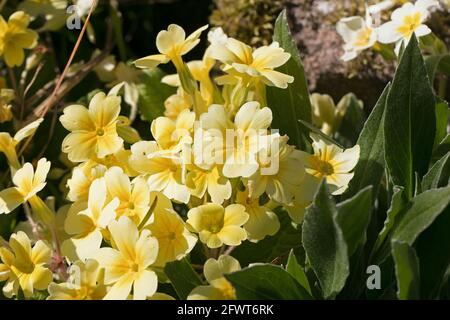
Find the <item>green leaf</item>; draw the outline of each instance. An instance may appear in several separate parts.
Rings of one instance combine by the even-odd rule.
[[[434,146],[436,146],[444,139],[447,134],[447,127],[449,115],[449,107],[447,102],[439,97],[436,97],[437,102],[436,105],[436,135],[435,139]]]
[[[241,265],[245,266],[251,263],[260,262],[271,262],[275,259],[287,257],[291,249],[295,249],[301,247],[301,227],[293,224],[292,221],[288,215],[284,210],[276,210],[280,223],[280,230],[274,236],[270,236],[256,243],[254,243],[247,241],[243,243],[234,250],[231,255],[240,261]]]
[[[420,283],[419,260],[414,249],[406,243],[394,241],[392,244],[392,254],[395,264],[398,292],[397,290],[397,295],[400,300],[419,299],[420,297]]]
[[[306,211],[303,227],[302,239],[308,260],[320,283],[325,298],[334,298],[341,291],[344,286],[349,273],[349,263],[348,250],[342,230],[338,223],[337,218],[338,213],[334,201],[329,194],[326,182],[322,181],[311,206]]]
[[[417,240],[415,245],[418,256],[420,260],[421,280],[421,298],[426,299],[434,299],[438,298],[439,292],[441,287],[444,283],[445,278],[445,274],[450,264],[450,207],[447,207],[436,219],[430,227],[421,234]]]
[[[450,176],[450,151],[447,154],[436,162],[429,171],[423,178],[421,185],[423,190],[427,190],[446,186],[448,184]]]
[[[450,202],[450,186],[444,188],[428,190],[418,195],[410,201],[407,208],[403,210],[401,219],[395,229],[392,237],[392,241],[404,242],[412,246],[419,235],[431,225],[436,218],[440,215]]]
[[[450,75],[450,55],[448,54],[444,54],[440,55],[434,55],[426,57],[425,61],[427,72],[432,86],[434,83],[435,77],[437,72],[439,71],[444,73],[448,75]]]
[[[164,271],[167,276],[171,282],[174,289],[178,295],[180,299],[185,300],[189,294],[197,286],[204,285],[199,275],[195,271],[190,264],[186,259],[182,259],[182,260],[171,262],[166,265]]]
[[[308,292],[286,271],[279,266],[269,264],[255,265],[224,276],[231,282],[235,289],[237,298],[241,300],[311,300],[312,298]]]
[[[385,252],[378,252],[383,251],[390,250],[389,244],[386,240],[391,233],[394,227],[396,219],[398,215],[405,206],[404,192],[404,188],[399,188],[394,191],[394,195],[392,196],[391,205],[387,212],[387,215],[384,224],[383,228],[380,232],[373,248],[373,252],[377,254],[377,258],[374,259],[375,262],[385,261],[383,260],[390,254]],[[386,250],[381,250],[384,246]]]
[[[286,267],[286,271],[304,288],[308,291],[309,294],[311,294],[311,290],[308,279],[305,272],[302,267],[298,262],[293,250],[291,250]]]
[[[383,127],[385,110],[387,97],[390,89],[389,84],[384,90],[378,101],[367,120],[357,142],[360,147],[360,158],[358,163],[354,170],[354,176],[349,185],[349,189],[344,195],[345,198],[355,195],[358,191],[369,185],[373,186],[374,195],[376,195],[379,187],[380,182],[385,170],[384,151],[384,132]]]
[[[157,68],[152,68],[154,69],[145,70],[141,76],[139,84],[137,85],[139,93],[138,107],[142,117],[144,120],[151,121],[156,118],[163,115],[165,110],[164,103],[168,97],[176,92],[176,88],[171,87],[161,82],[161,79],[165,76],[164,72]]]
[[[414,189],[414,173],[418,172],[420,178],[427,172],[436,132],[435,97],[429,82],[424,62],[418,44],[417,39],[413,36],[402,57],[387,98],[384,124],[385,146],[385,158],[393,184],[405,187],[406,194],[411,199]]]
[[[274,41],[277,41],[285,51],[291,54],[290,60],[284,65],[277,69],[277,71],[293,76],[295,80],[285,89],[274,87],[267,87],[267,96],[268,106],[273,110],[273,118],[272,127],[279,129],[282,134],[287,134],[291,145],[295,145],[302,150],[309,150],[311,147],[308,132],[299,125],[298,120],[303,120],[311,124],[311,105],[305,73],[297,47],[292,37],[287,20],[286,11],[282,11],[275,23],[274,36]]]
[[[348,249],[348,254],[350,258],[353,255],[359,247],[364,245],[367,239],[366,234],[371,218],[372,206],[372,186],[368,186],[353,197],[337,205],[337,221],[343,233]]]

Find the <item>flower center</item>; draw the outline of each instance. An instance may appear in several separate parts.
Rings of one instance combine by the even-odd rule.
[[[416,29],[420,26],[421,22],[421,14],[422,13],[418,12],[414,14],[407,16],[404,17],[403,24],[398,28],[398,32],[402,34],[404,37],[408,37],[409,38]]]
[[[176,235],[175,232],[169,232],[167,238],[170,240],[174,240],[176,239]]]
[[[326,161],[318,160],[316,164],[316,168],[323,176],[331,175],[334,173],[334,169],[332,165],[328,162]]]
[[[98,128],[96,132],[97,136],[103,136],[105,133],[104,129],[102,128]]]

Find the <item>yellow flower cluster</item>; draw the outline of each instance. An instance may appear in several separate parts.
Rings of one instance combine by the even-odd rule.
[[[209,285],[195,288],[189,299],[234,299],[234,289],[222,275],[240,269],[239,262],[230,256],[221,254],[247,240],[257,242],[278,232],[280,225],[275,208],[283,207],[297,224],[301,222],[305,209],[311,202],[321,178],[325,178],[334,193],[339,194],[345,191],[359,157],[359,146],[345,151],[313,135],[314,155],[303,152],[288,144],[288,137],[271,130],[272,112],[266,103],[266,86],[285,88],[294,81],[293,77],[275,70],[291,58],[277,43],[255,49],[216,30],[209,34],[210,45],[201,61],[184,62],[183,57],[199,43],[204,26],[188,36],[180,26],[170,25],[167,30],[161,31],[157,38],[158,53],[138,60],[134,64],[140,68],[153,68],[162,63],[173,62],[178,74],[165,77],[162,82],[178,87],[177,94],[167,98],[165,115],[154,119],[149,129],[154,140],[126,143],[121,130],[131,122],[121,114],[121,99],[116,86],[107,94],[99,92],[90,101],[89,106],[71,105],[65,108],[59,122],[69,131],[62,144],[62,151],[75,166],[67,183],[67,199],[70,203],[61,228],[50,207],[36,194],[45,187],[50,162],[40,159],[35,170],[30,162],[21,166],[15,146],[38,127],[38,121],[21,130],[13,137],[6,133],[0,133],[0,150],[5,154],[12,169],[14,186],[0,192],[0,213],[8,213],[27,202],[52,235],[49,243],[37,241],[32,248],[29,238],[22,232],[15,234],[0,252],[0,281],[7,280],[3,290],[7,296],[17,295],[19,287],[27,298],[36,290],[48,290],[49,299],[144,299],[164,297],[158,293],[158,282],[165,281],[162,270],[167,263],[184,258],[196,245],[201,246],[210,258],[204,266],[204,274]],[[216,65],[221,71],[217,77],[210,76]]]

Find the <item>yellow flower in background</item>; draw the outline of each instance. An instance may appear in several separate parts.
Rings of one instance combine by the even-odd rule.
[[[148,185],[151,191],[157,191],[161,192],[170,199],[182,203],[188,203],[190,196],[189,190],[183,182],[185,171],[181,157],[177,154],[160,151],[156,142],[141,141],[135,144],[131,147],[132,155],[129,161],[133,169],[146,176]]]
[[[372,19],[369,13],[367,14],[365,19],[359,16],[350,17],[341,19],[336,25],[336,29],[345,42],[344,47],[344,55],[340,58],[344,61],[349,61],[355,59],[359,53],[374,46],[377,42],[377,29],[372,27]]]
[[[188,300],[236,300],[236,292],[232,285],[224,276],[226,274],[241,270],[241,267],[239,261],[228,255],[221,255],[217,260],[212,258],[208,259],[205,263],[204,268],[204,275],[209,284],[208,286],[199,286],[193,289],[189,295]]]
[[[12,109],[12,105],[9,103],[15,99],[15,94],[14,90],[5,88],[1,83],[0,85],[0,123],[6,122],[12,120],[13,116],[11,109]]]
[[[0,152],[4,153],[10,166],[12,167],[13,171],[19,169],[21,166],[17,155],[16,148],[17,145],[26,138],[34,134],[37,129],[44,119],[43,118],[39,118],[21,129],[12,137],[9,133],[5,132],[0,132]]]
[[[96,157],[103,158],[120,150],[123,144],[123,140],[118,136],[116,127],[120,110],[120,106],[121,98],[113,95],[107,96],[101,92],[95,95],[91,100],[88,109],[80,105],[72,105],[65,108],[64,113],[60,118],[62,125],[71,132],[64,140],[62,144],[62,151],[68,154],[68,158],[73,162],[82,162]]]
[[[100,247],[103,239],[103,235],[109,223],[115,219],[116,215],[116,210],[119,205],[119,199],[115,198],[107,203],[107,192],[106,183],[104,178],[99,178],[92,182],[89,191],[88,202],[76,202],[70,208],[65,221],[65,231],[72,237],[63,242],[62,247],[63,254],[71,261],[76,261],[82,259],[92,258]]]
[[[22,11],[17,11],[10,16],[7,23],[1,15],[0,18],[0,55],[2,55],[8,67],[21,66],[23,63],[25,58],[24,49],[32,49],[37,45],[38,35],[34,30],[28,29],[28,26],[30,22],[30,17]]]
[[[152,55],[136,60],[135,65],[139,68],[153,68],[162,63],[167,63],[171,61],[176,65],[180,63],[181,57],[193,49],[200,41],[199,39],[203,31],[207,29],[207,25],[198,29],[186,38],[186,34],[183,28],[175,24],[172,24],[168,26],[167,30],[163,30],[158,33],[156,40],[156,45],[160,54]]]
[[[92,259],[88,259],[86,262],[78,261],[71,265],[68,271],[69,277],[66,282],[60,283],[51,282],[48,288],[49,296],[46,300],[101,300],[106,294],[106,288],[103,282],[104,273],[101,269],[98,262]]]
[[[104,299],[109,300],[125,300],[133,290],[133,300],[142,300],[152,296],[157,291],[158,279],[156,273],[149,268],[156,260],[158,253],[158,241],[149,235],[151,231],[144,229],[140,234],[135,224],[128,218],[123,216],[117,221],[112,221],[108,227],[113,241],[113,248],[101,248],[96,257],[100,264],[105,270],[105,284],[111,287]]]
[[[224,107],[219,105],[211,105],[207,113],[202,114],[200,118],[201,128],[196,131],[194,138],[194,148],[193,146],[195,164],[203,168],[208,168],[212,165],[216,164],[223,164],[222,174],[227,178],[248,177],[255,173],[259,166],[256,156],[263,146],[267,144],[267,130],[272,121],[272,112],[268,107],[261,108],[258,102],[253,101],[244,104],[239,110],[234,120],[234,123],[230,121],[229,117]]]
[[[243,226],[248,235],[248,241],[257,242],[263,239],[267,236],[273,236],[280,230],[280,223],[277,215],[269,208],[259,203],[259,198],[253,198],[249,197],[248,188],[244,191],[238,191],[236,197],[236,203],[243,205],[245,207],[245,211],[249,214],[249,219]]]
[[[326,178],[327,184],[329,185],[333,195],[338,195],[343,193],[347,188],[350,181],[353,177],[354,173],[351,172],[359,161],[360,148],[357,144],[352,148],[345,150],[345,151],[335,145],[325,141],[315,134],[310,134],[313,141],[314,154],[313,155],[302,152],[305,158],[305,168],[307,173],[318,178]]]
[[[31,200],[40,191],[45,187],[47,175],[50,169],[51,163],[44,158],[43,158],[38,161],[38,163],[35,171],[31,163],[25,163],[23,167],[16,172],[13,177],[13,182],[15,187],[5,189],[0,192],[0,214],[9,213],[25,202]]]
[[[281,88],[287,88],[288,84],[294,81],[295,79],[291,76],[274,70],[284,64],[290,59],[291,55],[282,49],[277,42],[273,42],[270,46],[263,46],[253,51],[251,47],[233,38],[227,38],[226,42],[220,42],[211,46],[211,57],[220,61],[226,65],[224,69],[226,72],[239,77],[243,77],[246,81],[257,80],[261,80],[264,84]]]
[[[253,198],[257,198],[266,192],[271,199],[283,204],[291,204],[296,190],[300,187],[304,174],[304,166],[302,154],[292,146],[287,145],[288,140],[288,136],[280,136],[276,135],[270,140],[266,148],[262,149],[259,154],[258,160],[260,168],[255,174],[248,178],[249,195]]]
[[[409,2],[406,3],[401,7],[397,9],[392,13],[390,21],[382,25],[378,28],[378,38],[381,43],[396,43],[396,52],[398,53],[402,43],[407,45],[413,33],[418,37],[421,37],[429,34],[432,32],[429,27],[423,23],[430,17],[430,8],[439,6],[439,2],[435,0],[417,0],[414,4]]]
[[[67,180],[67,184],[69,191],[67,195],[67,199],[73,202],[82,201],[88,201],[89,189],[93,181],[96,179],[103,177],[107,169],[105,166],[97,164],[92,161],[87,161],[74,168],[72,172],[72,176]]]
[[[209,203],[189,210],[187,223],[199,236],[200,240],[210,248],[217,248],[223,245],[236,246],[241,244],[241,242],[247,238],[246,232],[241,226],[246,223],[249,218],[244,206],[237,204],[231,204],[225,208],[217,204]]]
[[[172,261],[179,260],[186,256],[194,247],[197,241],[197,237],[190,233],[181,217],[173,210],[168,209],[166,210],[159,210],[154,212],[152,216],[152,222],[146,227],[151,231],[151,235],[158,240],[158,255],[156,260],[154,263],[155,266],[163,266],[167,263]]]
[[[192,142],[192,134],[194,127],[195,113],[188,110],[183,110],[178,116],[175,121],[165,117],[159,117],[152,121],[151,130],[153,137],[161,149],[176,149],[181,147],[186,144],[190,145]]]
[[[31,242],[27,235],[23,232],[19,232],[11,235],[9,242],[9,246],[11,250],[4,248],[0,248],[0,256],[5,266],[9,269],[9,276],[6,283],[3,288],[3,293],[9,298],[18,294],[19,286],[26,298],[30,298],[33,294],[34,290],[46,290],[53,277],[52,273],[47,267],[51,259],[51,249],[46,243],[41,240],[37,241],[32,248]],[[0,265],[0,269],[5,268]]]
[[[146,215],[149,209],[150,193],[147,183],[143,178],[137,178],[131,182],[128,176],[124,173],[122,169],[118,167],[112,167],[105,173],[104,178],[106,183],[108,195],[112,199],[116,198],[121,202],[116,210],[117,217],[123,216],[123,215],[128,217],[138,225]]]
[[[312,202],[320,184],[321,179],[307,173],[304,176],[301,185],[301,187],[296,190],[294,200],[292,204],[284,206],[290,217],[295,223],[300,224],[303,220],[306,209]]]
[[[202,199],[207,192],[213,203],[222,204],[226,200],[230,198],[232,194],[232,188],[229,180],[221,175],[219,168],[215,166],[207,170],[205,170],[196,166],[189,166],[189,172],[186,177],[186,184],[192,196]]]

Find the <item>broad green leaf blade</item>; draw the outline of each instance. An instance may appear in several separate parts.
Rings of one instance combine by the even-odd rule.
[[[246,241],[239,246],[230,254],[234,257],[239,260],[242,266],[246,266],[250,263],[261,262],[270,262],[280,257],[287,257],[291,249],[295,249],[301,247],[302,244],[301,239],[301,227],[293,224],[291,219],[285,211],[279,210],[281,211],[275,210],[280,220],[280,230],[274,236],[270,236],[256,243]]]
[[[373,251],[376,255],[373,260],[377,263],[379,263],[385,260],[389,254],[389,253],[385,251],[390,251],[389,244],[387,240],[393,229],[395,224],[396,219],[399,214],[406,204],[404,197],[404,192],[403,188],[399,188],[394,191],[394,195],[392,196],[391,205],[387,212],[387,216],[382,230],[380,232],[374,246]]]
[[[309,294],[311,294],[311,290],[308,279],[305,272],[302,267],[298,262],[293,250],[291,250],[286,267],[286,271],[304,288],[306,289]]]
[[[446,137],[447,133],[447,128],[449,116],[449,108],[448,103],[444,100],[438,97],[436,97],[437,102],[436,105],[436,135],[435,139],[434,146],[438,146],[439,143]]]
[[[343,196],[347,198],[355,194],[360,190],[369,185],[373,186],[374,195],[376,195],[379,187],[380,181],[384,173],[385,168],[384,153],[384,132],[383,128],[384,118],[387,96],[391,87],[388,85],[384,90],[378,101],[367,120],[357,142],[360,147],[360,158],[358,163],[354,170],[354,178],[350,181],[348,190]]]
[[[433,189],[446,186],[448,184],[450,176],[450,151],[447,154],[436,162],[429,171],[423,178],[421,185],[422,185],[422,191],[426,190]]]
[[[182,259],[182,260],[171,262],[166,265],[164,271],[167,276],[171,282],[174,289],[178,295],[180,299],[185,300],[189,294],[194,288],[203,284],[201,279],[186,259]]]
[[[444,188],[428,190],[420,194],[411,200],[406,209],[402,212],[402,216],[397,226],[396,227],[392,237],[392,241],[404,242],[412,246],[418,236],[432,224],[436,218],[440,215],[450,202],[450,186]]]
[[[412,247],[405,243],[394,241],[392,244],[392,255],[395,263],[395,267],[397,282],[397,289],[398,287],[397,295],[400,300],[420,299],[420,283],[419,260],[413,247]]]
[[[268,264],[258,264],[224,276],[231,282],[235,289],[237,298],[241,300],[311,300],[312,298],[308,292],[286,271],[279,266]]]
[[[393,184],[404,187],[407,195],[411,199],[414,189],[414,173],[418,172],[420,178],[427,172],[430,160],[436,132],[435,97],[429,82],[424,62],[418,44],[417,39],[413,36],[402,57],[394,78],[387,100],[384,123],[385,147],[385,158]]]
[[[344,286],[349,273],[349,263],[348,250],[343,233],[337,221],[337,209],[333,200],[329,194],[326,182],[322,181],[311,206],[307,210],[303,225],[302,239],[308,260],[320,283],[325,298],[334,298],[341,291]]]
[[[348,256],[351,257],[359,247],[364,245],[366,241],[366,233],[370,222],[372,209],[372,186],[368,186],[353,197],[337,205],[337,221],[343,233],[348,249]]]
[[[164,102],[168,97],[176,92],[176,88],[171,87],[161,82],[161,79],[165,76],[164,72],[157,68],[152,68],[154,69],[145,70],[141,76],[138,86],[139,95],[138,108],[141,115],[144,120],[151,121],[159,116],[163,116],[165,109]]]
[[[450,264],[450,207],[447,207],[439,216],[428,229],[421,234],[417,240],[415,245],[418,256],[420,260],[421,280],[421,298],[426,299],[437,299],[441,287],[444,283],[445,278],[445,274]]]
[[[292,55],[290,60],[284,65],[277,69],[277,71],[293,76],[295,80],[289,85],[287,89],[272,87],[267,87],[267,98],[268,106],[273,110],[273,118],[272,127],[280,130],[281,134],[288,134],[290,144],[296,146],[302,150],[309,150],[311,146],[308,132],[299,125],[298,120],[303,120],[311,124],[311,106],[305,73],[297,47],[292,37],[289,27],[285,10],[279,16],[275,23],[274,34],[274,41],[277,41],[284,50]]]

